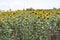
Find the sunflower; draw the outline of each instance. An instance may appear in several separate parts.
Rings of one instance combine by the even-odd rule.
[[[3,23],[5,19],[3,18],[1,18],[1,20]]]

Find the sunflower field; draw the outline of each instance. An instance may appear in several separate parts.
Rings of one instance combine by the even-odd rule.
[[[53,35],[53,33],[59,31],[60,31],[60,15],[60,9],[52,10],[54,9],[48,10],[36,10],[30,9],[32,10],[24,10],[10,11],[5,11],[7,12],[3,11],[0,11],[0,40],[51,40],[51,35]],[[58,38],[60,37],[56,38],[56,40],[59,40],[60,38]],[[60,32],[59,33],[59,34],[57,34],[59,37],[60,33]]]

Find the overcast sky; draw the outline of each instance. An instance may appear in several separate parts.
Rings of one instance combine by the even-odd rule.
[[[36,9],[49,9],[54,8],[52,7],[59,8],[60,6],[60,0],[0,0],[0,10],[4,10],[13,9],[14,10],[18,9],[22,9],[31,8],[29,7]]]

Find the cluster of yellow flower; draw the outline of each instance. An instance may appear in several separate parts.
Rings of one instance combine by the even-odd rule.
[[[41,17],[42,17],[47,20],[50,20],[48,19],[52,16],[50,15],[56,14],[60,14],[60,11],[53,12],[51,11],[45,11],[41,10],[43,11],[32,11],[30,12],[37,16],[37,20],[38,19]]]
[[[14,11],[16,12],[0,12],[0,21],[5,22],[3,21],[7,18],[6,17],[10,19],[17,18],[21,17],[23,14],[23,12],[21,11],[17,12],[19,11]]]
[[[56,14],[60,15],[60,10],[56,11],[54,11],[50,10],[52,11],[48,10],[47,11],[43,10],[39,11],[35,10],[30,11],[26,12],[28,11],[16,10],[18,11],[12,11],[8,12],[10,11],[4,12],[0,12],[0,21],[2,21],[2,23],[7,16],[9,19],[13,18],[11,19],[16,18],[18,18],[24,15],[26,14],[24,13],[29,14],[27,13],[30,12],[30,13],[35,15],[37,19],[40,19],[41,17],[45,19],[46,20],[50,20],[48,19],[52,16],[50,15]]]

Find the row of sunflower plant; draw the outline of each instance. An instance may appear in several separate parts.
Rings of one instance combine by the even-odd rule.
[[[55,31],[60,30],[60,15],[59,11],[53,12],[55,11],[43,11],[45,10],[39,11],[34,10],[36,11],[28,11],[24,10],[26,11],[22,10],[17,10],[19,11],[10,11],[4,12],[0,12],[0,40],[48,40],[52,33],[51,31]]]

